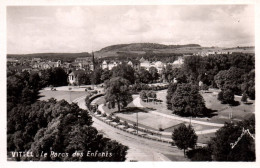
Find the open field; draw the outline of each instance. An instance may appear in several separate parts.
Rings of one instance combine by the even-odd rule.
[[[83,91],[55,91],[45,90],[41,90],[40,92],[40,96],[43,96],[38,99],[41,100],[47,100],[51,98],[54,98],[58,100],[62,100],[63,99],[70,103],[74,100],[79,97],[86,96],[87,92]]]
[[[235,96],[235,100],[239,102],[240,104],[241,105],[231,107],[227,104],[221,104],[221,103],[217,98],[217,94],[218,94],[220,90],[212,89],[211,89],[207,92],[200,92],[203,97],[205,101],[206,107],[214,111],[216,115],[210,118],[204,117],[206,118],[192,118],[195,120],[203,121],[207,121],[217,123],[221,123],[230,122],[229,116],[232,112],[232,116],[234,121],[238,121],[242,120],[251,116],[255,110],[255,104],[253,100],[248,100],[252,103],[250,104],[245,104],[240,101],[241,97],[237,96]],[[145,102],[141,101],[141,104],[145,107],[152,109],[165,114],[173,115],[171,110],[168,110],[167,107],[166,100],[167,90],[157,91],[157,98],[163,101],[162,103],[158,103],[156,104],[152,102]]]

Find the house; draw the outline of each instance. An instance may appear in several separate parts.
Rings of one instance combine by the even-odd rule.
[[[39,63],[43,60],[40,58],[32,58],[31,62],[35,63],[35,62]]]
[[[140,62],[140,67],[142,67],[146,69],[146,70],[150,70],[149,69],[151,66],[149,61],[145,60],[146,61]]]
[[[180,65],[184,63],[184,62],[182,57],[177,57],[179,58],[172,63],[173,64]]]
[[[85,73],[85,71],[81,70],[75,70],[77,71],[72,71],[68,76],[68,81],[70,85],[78,85],[79,81],[79,77],[80,75]]]
[[[115,67],[119,64],[121,64],[121,62],[112,61],[114,62],[110,62],[108,65],[108,70],[110,70],[114,67]]]
[[[157,69],[159,74],[162,74],[163,69],[165,66],[165,64],[160,61],[156,61],[154,64],[156,69]]]
[[[101,65],[101,68],[104,69],[108,69],[108,65],[107,61],[104,60]]]
[[[93,61],[92,58],[93,57],[78,57],[80,58],[76,58],[75,61],[77,63],[89,63]]]
[[[128,63],[127,64],[131,66],[132,68],[133,66],[133,65],[132,61],[128,61]]]
[[[53,61],[45,62],[41,62],[37,63],[37,62],[32,65],[32,68],[39,69],[48,69],[58,67],[62,66],[61,65],[61,61],[59,60],[56,62],[51,62]]]

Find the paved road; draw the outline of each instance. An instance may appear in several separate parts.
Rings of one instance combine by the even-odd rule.
[[[187,159],[183,157],[183,151],[171,146],[170,144],[166,144],[141,138],[136,136],[117,129],[98,120],[93,117],[93,122],[94,120],[93,126],[95,127],[107,137],[117,141],[129,147],[128,153],[127,156],[127,161],[135,160],[136,161],[171,161],[164,155],[171,155],[171,159],[174,160],[179,161],[183,161],[187,160]],[[86,108],[84,98],[80,98],[82,99],[77,99],[78,104],[81,108],[85,109]]]

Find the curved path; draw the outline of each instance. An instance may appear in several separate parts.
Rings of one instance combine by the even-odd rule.
[[[180,120],[186,122],[190,122],[190,121],[190,119],[180,118],[182,117],[173,116],[169,115],[154,111],[148,111],[153,114],[165,117],[176,120]],[[194,123],[204,125],[215,126],[220,127],[225,126],[222,124],[212,123],[200,121],[192,120],[191,122]],[[198,135],[212,133],[216,132],[219,128],[213,128],[215,129],[211,129],[196,131],[197,136]],[[137,107],[143,107],[140,102],[141,101],[140,97],[138,97],[134,99],[133,104]],[[98,109],[101,113],[105,113],[104,109],[103,108],[104,104],[100,104],[99,106],[98,104]],[[161,132],[162,136],[163,135],[169,136],[173,134],[170,132]],[[97,99],[94,100],[98,100],[98,97]]]
[[[152,113],[160,116],[167,117],[167,118],[177,120],[186,122],[190,122],[190,119],[180,117],[171,115],[165,114],[155,111],[149,111],[149,113]],[[222,127],[225,125],[223,124],[213,123],[201,121],[193,120],[191,120],[191,123],[205,125],[209,126]],[[133,104],[137,107],[143,108],[144,107],[141,103],[141,100],[139,96],[133,100]]]
[[[92,117],[94,127],[105,136],[111,139],[113,139],[129,147],[129,149],[126,158],[127,156],[127,161],[171,161],[164,155],[171,155],[171,160],[180,161],[187,161],[187,158],[184,158],[183,153],[184,152],[174,147],[169,144],[165,144],[160,142],[144,139],[135,135],[130,134],[123,131],[115,128],[103,122],[96,119],[96,118]],[[79,107],[83,109],[86,109],[84,96],[73,101],[78,103]]]

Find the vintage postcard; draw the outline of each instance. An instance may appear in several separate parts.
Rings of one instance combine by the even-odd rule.
[[[5,123],[4,138],[4,162],[6,166],[33,163],[63,163],[112,162],[134,162],[171,163],[182,163],[186,166],[193,162],[208,163],[241,163],[253,167],[257,167],[256,128],[256,111],[257,107],[256,84],[256,31],[257,3],[252,1],[237,3],[195,3],[191,0],[184,3],[164,3],[141,1],[144,3],[122,3],[118,1],[114,3],[98,2],[72,3],[44,1],[38,4],[34,3],[13,1],[2,6],[5,19],[4,53],[2,63],[5,68],[3,73],[6,84],[3,89],[6,94],[3,110]]]

